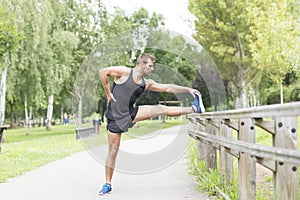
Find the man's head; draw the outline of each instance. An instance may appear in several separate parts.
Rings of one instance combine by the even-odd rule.
[[[140,55],[137,60],[137,66],[139,66],[143,68],[143,71],[145,75],[147,75],[151,73],[154,69],[154,66],[155,58],[149,54],[145,53],[144,53],[140,54]]]
[[[147,63],[149,60],[153,62],[154,63],[155,62],[155,58],[149,54],[147,53],[143,53],[141,54],[140,54],[137,60],[137,65],[143,63]]]

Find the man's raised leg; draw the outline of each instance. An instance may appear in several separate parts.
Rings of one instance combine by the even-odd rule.
[[[136,122],[148,119],[162,115],[173,117],[182,115],[194,113],[194,111],[192,107],[175,107],[160,105],[154,105],[156,106],[149,105],[145,105],[143,106],[139,106],[139,109],[136,116],[134,120],[134,122]]]

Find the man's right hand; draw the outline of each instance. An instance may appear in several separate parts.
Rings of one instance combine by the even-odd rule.
[[[112,99],[115,103],[116,101],[116,100],[111,92],[108,96],[107,94],[107,103],[109,103]]]

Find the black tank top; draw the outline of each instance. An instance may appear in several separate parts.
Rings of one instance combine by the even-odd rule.
[[[144,92],[146,85],[144,78],[142,78],[142,83],[140,84],[135,83],[133,79],[133,70],[131,70],[131,72],[127,80],[123,83],[119,84],[113,83],[112,89],[111,91],[116,100],[116,102],[112,100],[109,104],[107,110],[106,117],[111,120],[129,120],[129,117],[132,121],[130,114],[130,110],[134,105],[135,102],[140,95]]]

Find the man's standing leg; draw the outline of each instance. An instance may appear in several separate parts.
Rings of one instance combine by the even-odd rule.
[[[111,133],[108,129],[108,140],[109,150],[106,161],[106,183],[112,184],[111,183],[111,181],[113,174],[115,166],[115,163],[119,148],[120,144],[121,134],[119,133]]]
[[[101,195],[108,193],[112,190],[111,183],[114,170],[115,166],[115,163],[119,148],[120,145],[121,135],[120,133],[113,133],[108,130],[107,132],[109,149],[108,148],[108,153],[106,161],[105,169],[106,179],[106,183],[103,187],[101,191],[98,193]]]

